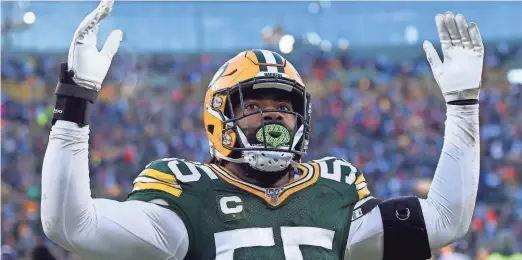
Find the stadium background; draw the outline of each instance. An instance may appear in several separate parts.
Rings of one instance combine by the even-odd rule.
[[[521,2],[315,2],[117,2],[112,13],[102,24],[99,35],[100,47],[112,29],[124,30],[124,40],[114,60],[92,117],[90,144],[91,183],[94,196],[124,200],[135,176],[151,160],[166,157],[181,157],[193,160],[208,160],[208,147],[202,125],[202,107],[203,93],[212,75],[222,63],[243,49],[264,48],[281,52],[298,68],[313,96],[313,136],[308,159],[329,154],[348,159],[362,169],[369,180],[372,194],[382,198],[407,194],[425,195],[438,160],[443,140],[445,106],[422,51],[421,44],[424,39],[438,43],[434,14],[450,11],[463,13],[467,19],[478,23],[486,48],[483,89],[481,93],[481,172],[478,201],[469,235],[437,253],[436,259],[487,259],[514,254],[522,250],[522,85],[522,27],[520,23]],[[66,253],[44,237],[39,218],[40,177],[42,161],[46,146],[59,63],[66,60],[69,43],[76,27],[87,13],[97,6],[97,2],[60,2],[2,1],[1,104],[1,130],[2,212],[1,229],[2,259],[31,259],[35,251],[43,260],[42,247],[49,248],[57,259],[82,259]],[[511,259],[522,259],[520,253]]]

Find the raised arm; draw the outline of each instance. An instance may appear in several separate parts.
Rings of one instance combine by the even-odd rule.
[[[104,199],[95,199],[91,197],[89,178],[88,149],[89,128],[88,124],[89,108],[95,100],[113,57],[117,50],[122,37],[121,30],[112,32],[100,53],[96,48],[96,37],[98,24],[112,9],[113,1],[104,1],[82,21],[76,32],[69,51],[68,64],[63,64],[56,93],[57,99],[54,111],[53,125],[43,163],[42,182],[41,218],[45,233],[49,238],[69,251],[75,252],[89,259],[183,259],[188,249],[188,234],[185,226],[177,214],[166,208],[148,202],[134,201],[121,202]]]
[[[431,250],[440,248],[453,242],[466,234],[470,225],[475,205],[479,178],[480,159],[479,116],[479,107],[478,102],[483,60],[483,44],[477,25],[473,23],[467,24],[463,16],[448,13],[436,15],[436,22],[444,56],[444,64],[441,60],[430,42],[424,41],[424,48],[435,78],[447,102],[444,142],[440,159],[426,200],[413,197],[403,197],[382,201],[371,198],[361,201],[354,207],[361,217],[353,219],[346,251],[346,259],[397,259],[410,260],[427,259],[431,257]]]

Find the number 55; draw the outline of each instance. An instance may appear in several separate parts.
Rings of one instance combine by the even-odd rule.
[[[216,260],[233,260],[234,250],[239,248],[263,246],[267,247],[271,246],[275,246],[274,237],[272,228],[246,228],[220,232],[214,234],[216,247]],[[303,256],[299,248],[299,245],[319,246],[331,250],[332,248],[335,231],[313,227],[281,227],[281,234],[283,245],[284,254],[286,260],[302,260]]]

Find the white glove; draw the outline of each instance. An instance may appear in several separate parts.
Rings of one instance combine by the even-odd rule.
[[[446,102],[468,99],[478,99],[482,75],[484,49],[480,33],[478,27],[475,23],[467,23],[463,15],[459,14],[455,16],[450,12],[448,12],[444,15],[438,13],[435,18],[441,45],[444,61],[442,63],[432,44],[428,41],[424,41],[423,46],[435,79],[441,89]]]
[[[76,30],[70,46],[68,57],[68,69],[74,71],[74,75],[73,79],[76,84],[80,86],[98,91],[101,89],[101,85],[108,72],[112,59],[119,47],[123,34],[121,30],[116,30],[112,31],[100,52],[96,47],[97,41],[97,34],[100,21],[106,17],[111,11],[115,0],[102,0],[97,8],[84,18],[84,19]]]

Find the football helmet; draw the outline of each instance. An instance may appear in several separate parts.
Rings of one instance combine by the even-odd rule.
[[[292,64],[277,53],[266,50],[248,50],[240,53],[220,67],[212,79],[207,89],[204,104],[204,123],[209,143],[211,156],[216,163],[222,160],[238,163],[247,163],[255,169],[268,172],[275,172],[283,170],[292,165],[296,166],[308,149],[310,130],[311,102],[310,94],[306,92],[302,79]],[[244,109],[244,98],[249,92],[251,96],[258,88],[267,91],[273,91],[277,95],[284,95],[292,103],[293,111],[274,109],[262,110],[240,115],[234,115],[234,108],[239,107]],[[260,113],[261,127],[255,137],[259,142],[253,143],[249,141],[243,129],[238,125],[238,121],[246,117]],[[265,120],[263,114],[268,112],[291,113],[295,119],[294,129],[289,129]]]

